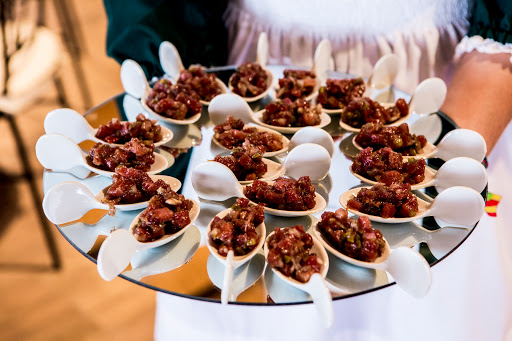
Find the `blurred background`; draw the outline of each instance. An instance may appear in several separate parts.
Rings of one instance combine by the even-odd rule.
[[[0,340],[83,340],[152,339],[155,303],[154,292],[119,278],[107,283],[97,273],[96,266],[77,251],[64,239],[53,225],[49,224],[49,236],[44,233],[33,198],[29,178],[24,176],[25,170],[18,148],[14,123],[18,129],[22,147],[27,152],[26,159],[33,172],[40,202],[42,195],[42,167],[35,157],[35,142],[44,133],[43,121],[46,114],[55,108],[67,106],[81,113],[123,91],[119,76],[120,66],[106,55],[105,44],[107,21],[102,0],[52,0],[30,1],[16,1],[16,22],[23,20],[34,21],[47,27],[59,37],[62,44],[58,50],[50,51],[50,44],[43,43],[42,52],[20,58],[10,76],[21,83],[14,99],[3,93],[0,97],[1,118],[0,123],[0,221],[0,290],[2,298],[0,305]],[[42,85],[35,75],[46,68],[45,63],[53,51],[56,64],[56,77]],[[6,17],[6,6],[12,5],[12,0],[1,0],[0,17]],[[23,39],[12,39],[12,35],[3,38],[12,40],[19,49],[23,44],[24,35],[17,32]],[[55,243],[58,258],[52,257],[51,240]],[[5,57],[10,50],[3,45],[1,50]],[[0,75],[3,81],[6,73],[4,69]]]

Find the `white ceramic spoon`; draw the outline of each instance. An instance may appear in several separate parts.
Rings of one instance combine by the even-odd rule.
[[[88,162],[86,153],[84,153],[80,147],[70,139],[63,135],[57,134],[47,134],[40,137],[36,144],[36,156],[43,167],[58,172],[67,172],[83,179],[87,177],[90,172],[109,177],[112,177],[115,172],[98,169],[93,164]],[[155,161],[147,173],[152,174],[160,173],[172,165],[166,158],[158,153],[154,153],[155,157]]]
[[[309,143],[305,143],[298,146],[289,152],[282,164],[263,157],[263,161],[267,166],[267,171],[259,180],[265,181],[274,179],[284,175],[297,179],[305,175],[310,175],[310,180],[315,182],[323,180],[328,174],[331,164],[331,160],[330,156],[325,148],[317,144]],[[242,185],[252,183],[254,180],[244,180],[239,181]]]
[[[317,96],[319,88],[324,83],[327,76],[327,70],[328,70],[332,52],[331,44],[328,39],[323,39],[317,46],[314,54],[313,65],[311,70],[316,76],[316,80],[315,85],[311,93],[304,98],[308,101],[311,101]],[[280,91],[279,90],[279,84],[276,85],[276,92]]]
[[[71,139],[74,142],[78,144],[84,141],[89,140],[96,142],[100,142],[104,144],[108,144],[112,146],[122,146],[123,144],[108,143],[105,141],[100,139],[95,136],[99,128],[93,128],[82,115],[72,109],[64,108],[61,108],[50,111],[46,116],[44,122],[45,133],[50,134],[54,133],[64,135]],[[162,145],[170,141],[173,136],[173,132],[169,129],[161,125],[162,140],[154,143],[155,147]]]
[[[166,244],[179,237],[188,229],[197,217],[199,213],[199,204],[193,200],[193,206],[189,214],[191,223],[179,231],[170,235],[166,235],[155,241],[143,243],[138,241],[133,235],[135,227],[139,219],[140,212],[134,219],[128,229],[117,229],[108,236],[102,244],[98,254],[97,265],[98,272],[103,279],[109,281],[113,279],[126,269],[132,258],[136,252],[153,248]]]
[[[177,82],[179,78],[181,71],[185,70],[181,58],[177,49],[173,44],[167,41],[165,41],[160,44],[159,49],[159,57],[161,66],[167,76],[169,76],[173,82]],[[216,77],[215,80],[222,93],[227,93],[228,91],[227,87],[221,80]],[[201,99],[200,101],[202,105],[207,105],[211,102]]]
[[[381,89],[392,85],[394,82],[399,69],[399,61],[398,56],[392,54],[388,54],[381,57],[375,64],[373,68],[372,73],[366,83],[366,89],[362,97],[372,97],[375,89]],[[324,108],[323,110],[328,114],[340,114],[343,110],[343,108],[337,109],[328,109]]]
[[[414,190],[431,186],[435,186],[438,193],[442,192],[444,189],[455,186],[463,186],[468,187],[480,192],[486,187],[488,178],[485,167],[479,162],[473,159],[465,157],[458,157],[447,161],[439,168],[437,172],[429,167],[425,167],[425,179],[421,182],[415,185],[411,185],[411,189]],[[353,172],[352,167],[349,167],[351,173],[363,182],[374,185],[378,183]]]
[[[268,151],[263,154],[264,157],[271,157],[284,153],[288,150],[290,142],[290,140],[283,135],[278,132],[274,130],[263,127],[251,123],[244,125],[243,129],[250,128],[255,128],[258,130],[256,131],[270,132],[279,135],[283,144],[283,148],[279,150],[270,152]],[[222,145],[219,140],[215,137],[215,132],[212,140],[215,144],[223,149],[228,150],[232,150]]]
[[[418,211],[415,216],[404,218],[387,218],[366,214],[347,207],[347,202],[352,196],[356,196],[361,189],[361,187],[351,189],[341,195],[339,200],[341,205],[351,213],[361,216],[367,216],[370,220],[383,223],[399,223],[408,222],[420,219],[424,217],[431,216],[446,223],[471,227],[477,223],[484,213],[485,203],[480,193],[470,188],[461,186],[455,186],[446,189],[436,196],[432,204],[418,197]],[[366,189],[371,187],[362,187]]]
[[[244,101],[249,102],[254,102],[263,98],[267,95],[272,88],[272,85],[274,81],[274,77],[272,72],[266,68],[268,57],[268,38],[266,33],[262,32],[259,37],[257,45],[256,63],[260,64],[266,73],[267,75],[267,87],[265,91],[258,95],[253,97],[241,97]],[[231,83],[232,79],[234,75],[232,75],[229,80],[228,86],[231,92],[233,92],[233,87]]]
[[[228,167],[220,163],[211,161],[207,161],[196,166],[192,172],[191,177],[192,185],[198,196],[204,199],[215,201],[224,201],[233,197],[245,197],[243,193],[243,187]],[[327,205],[325,199],[316,192],[315,201],[315,206],[311,210],[303,211],[291,211],[281,210],[265,207],[264,209],[266,213],[278,216],[293,217],[306,216],[323,210]]]
[[[308,282],[304,283],[298,281],[290,277],[286,276],[276,269],[272,268],[273,273],[279,278],[296,288],[306,292],[310,295],[313,301],[322,321],[327,328],[331,327],[334,321],[334,313],[331,295],[326,285],[325,280],[329,267],[329,259],[327,253],[319,241],[312,235],[313,245],[309,253],[315,253],[322,261],[322,267],[320,273],[316,273],[311,276]],[[265,258],[268,259],[268,240],[275,232],[271,232],[267,238],[264,245],[264,250]]]
[[[409,119],[412,114],[423,115],[437,112],[443,103],[446,96],[447,90],[445,82],[439,78],[428,78],[420,83],[416,88],[408,105],[409,110],[407,115],[391,123],[384,125],[387,126],[397,126]],[[358,132],[362,129],[353,127],[347,124],[340,119],[339,124],[345,130],[353,132]],[[383,106],[388,107],[394,105],[393,103],[382,103]]]
[[[404,156],[404,158],[439,158],[446,161],[456,157],[468,157],[476,160],[480,162],[483,160],[487,152],[487,147],[484,138],[478,133],[472,130],[466,129],[454,129],[445,135],[436,147],[428,141],[427,144],[423,149],[423,153],[418,154],[414,156]],[[355,141],[356,135],[353,139],[353,144],[357,149],[361,150],[364,148]]]
[[[88,187],[83,184],[72,181],[70,182],[63,182],[51,188],[44,197],[42,204],[46,217],[53,223],[58,225],[79,219],[92,209],[96,209],[109,210],[109,204],[103,203],[104,195],[104,190],[108,189],[110,185],[96,195],[91,192]],[[114,205],[116,211],[130,211],[142,209],[148,206],[149,200],[130,204],[120,204]],[[173,177],[161,175],[150,175],[153,181],[161,179],[171,186],[172,191],[177,191],[181,186],[181,182]]]
[[[248,261],[233,271],[233,278],[230,293],[228,299],[228,301],[234,302],[240,294],[253,285],[261,276],[265,268],[265,259],[263,255],[258,253]],[[207,271],[210,278],[214,285],[218,287],[224,294],[224,281],[225,265],[212,255],[209,255],[207,262]]]
[[[314,224],[313,231],[316,237],[329,252],[346,262],[362,267],[379,270],[383,270],[389,273],[395,280],[397,285],[413,297],[424,297],[427,293],[431,285],[431,272],[429,264],[426,261],[419,253],[407,247],[401,247],[391,250],[388,243],[384,238],[385,244],[385,248],[381,256],[372,262],[363,261],[355,259],[344,254],[332,246],[319,229],[318,224]]]
[[[151,89],[147,80],[144,72],[138,63],[132,60],[128,59],[121,64],[121,80],[124,90],[130,95],[136,98],[140,99],[142,107],[152,118],[172,124],[177,125],[187,125],[195,122],[199,120],[201,116],[201,112],[198,113],[188,118],[181,120],[170,118],[157,113],[150,108],[146,103],[147,98]]]
[[[226,256],[222,256],[215,247],[209,237],[212,222],[210,222],[207,228],[207,237],[208,239],[207,246],[211,254],[219,261],[224,264],[225,268],[224,272],[224,276],[222,284],[221,303],[226,304],[233,299],[232,287],[234,271],[255,256],[263,246],[265,239],[266,230],[264,222],[257,226],[256,227],[256,232],[260,239],[258,243],[252,251],[245,255],[239,256],[235,256],[234,251],[230,250]],[[216,215],[220,218],[223,218],[232,210],[229,208]]]

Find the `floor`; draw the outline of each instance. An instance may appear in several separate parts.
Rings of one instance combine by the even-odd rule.
[[[95,265],[80,254],[65,240],[52,225],[52,231],[55,238],[62,262],[61,270],[56,271],[51,268],[51,260],[30,195],[29,185],[17,176],[23,170],[16,154],[16,147],[6,120],[0,120],[0,131],[5,132],[0,137],[0,181],[0,219],[4,223],[0,228],[0,291],[2,295],[0,306],[0,340],[102,340],[131,339],[145,340],[152,339],[155,303],[155,293],[119,278],[107,283],[99,277]],[[105,54],[105,42],[107,22],[102,0],[65,0],[75,10],[82,33],[78,40],[82,55],[81,61],[92,104],[97,104],[122,91],[119,75],[119,65]],[[28,111],[16,117],[32,167],[37,177],[38,188],[42,191],[41,181],[43,169],[37,161],[35,154],[35,143],[43,133],[43,122],[45,114],[59,106],[55,89],[50,88],[43,99]],[[83,113],[86,109],[73,72],[71,58],[67,58],[62,69],[64,84],[71,108]],[[47,25],[57,32],[63,32],[56,15],[54,1],[46,1]]]

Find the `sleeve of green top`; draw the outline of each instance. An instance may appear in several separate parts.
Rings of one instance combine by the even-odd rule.
[[[512,34],[511,30],[512,24],[512,0],[495,0],[491,1],[487,0],[474,0],[473,5],[471,9],[469,22],[470,24],[468,36],[479,35],[485,38],[489,38],[502,43],[512,43]]]
[[[107,54],[115,59],[120,63],[126,59],[133,59],[139,63],[149,78],[163,74],[158,58],[158,49],[161,41],[169,41],[175,45],[179,52],[185,66],[198,63],[205,66],[220,65],[225,65],[227,60],[227,33],[222,16],[227,5],[227,0],[103,0],[108,20],[107,39]]]

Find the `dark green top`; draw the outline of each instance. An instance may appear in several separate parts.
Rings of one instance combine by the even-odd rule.
[[[197,63],[207,66],[226,64],[228,52],[228,35],[223,19],[223,14],[227,8],[227,0],[104,0],[108,21],[107,44],[107,54],[121,63],[125,59],[134,59],[142,66],[149,78],[163,74],[158,58],[158,49],[161,41],[170,41],[176,46],[185,66]],[[475,0],[470,10],[470,19],[469,36],[480,35],[485,38],[490,38],[503,43],[512,43],[511,27],[512,23],[512,0]]]
[[[126,59],[132,59],[138,62],[145,71],[149,79],[155,76],[160,76],[164,73],[159,63],[158,52],[159,45],[163,41],[169,41],[173,43],[179,52],[185,66],[197,63],[207,66],[218,65],[225,65],[227,61],[227,33],[222,16],[227,6],[227,0],[104,0],[105,7],[108,19],[107,44],[107,54],[115,59],[120,63]]]
[[[512,20],[512,0],[500,0],[490,1],[478,0],[480,1],[475,1],[470,11],[471,15],[469,19],[470,27],[469,26],[468,36],[480,35],[484,38],[489,38],[502,43],[512,43],[512,36],[511,32]]]

